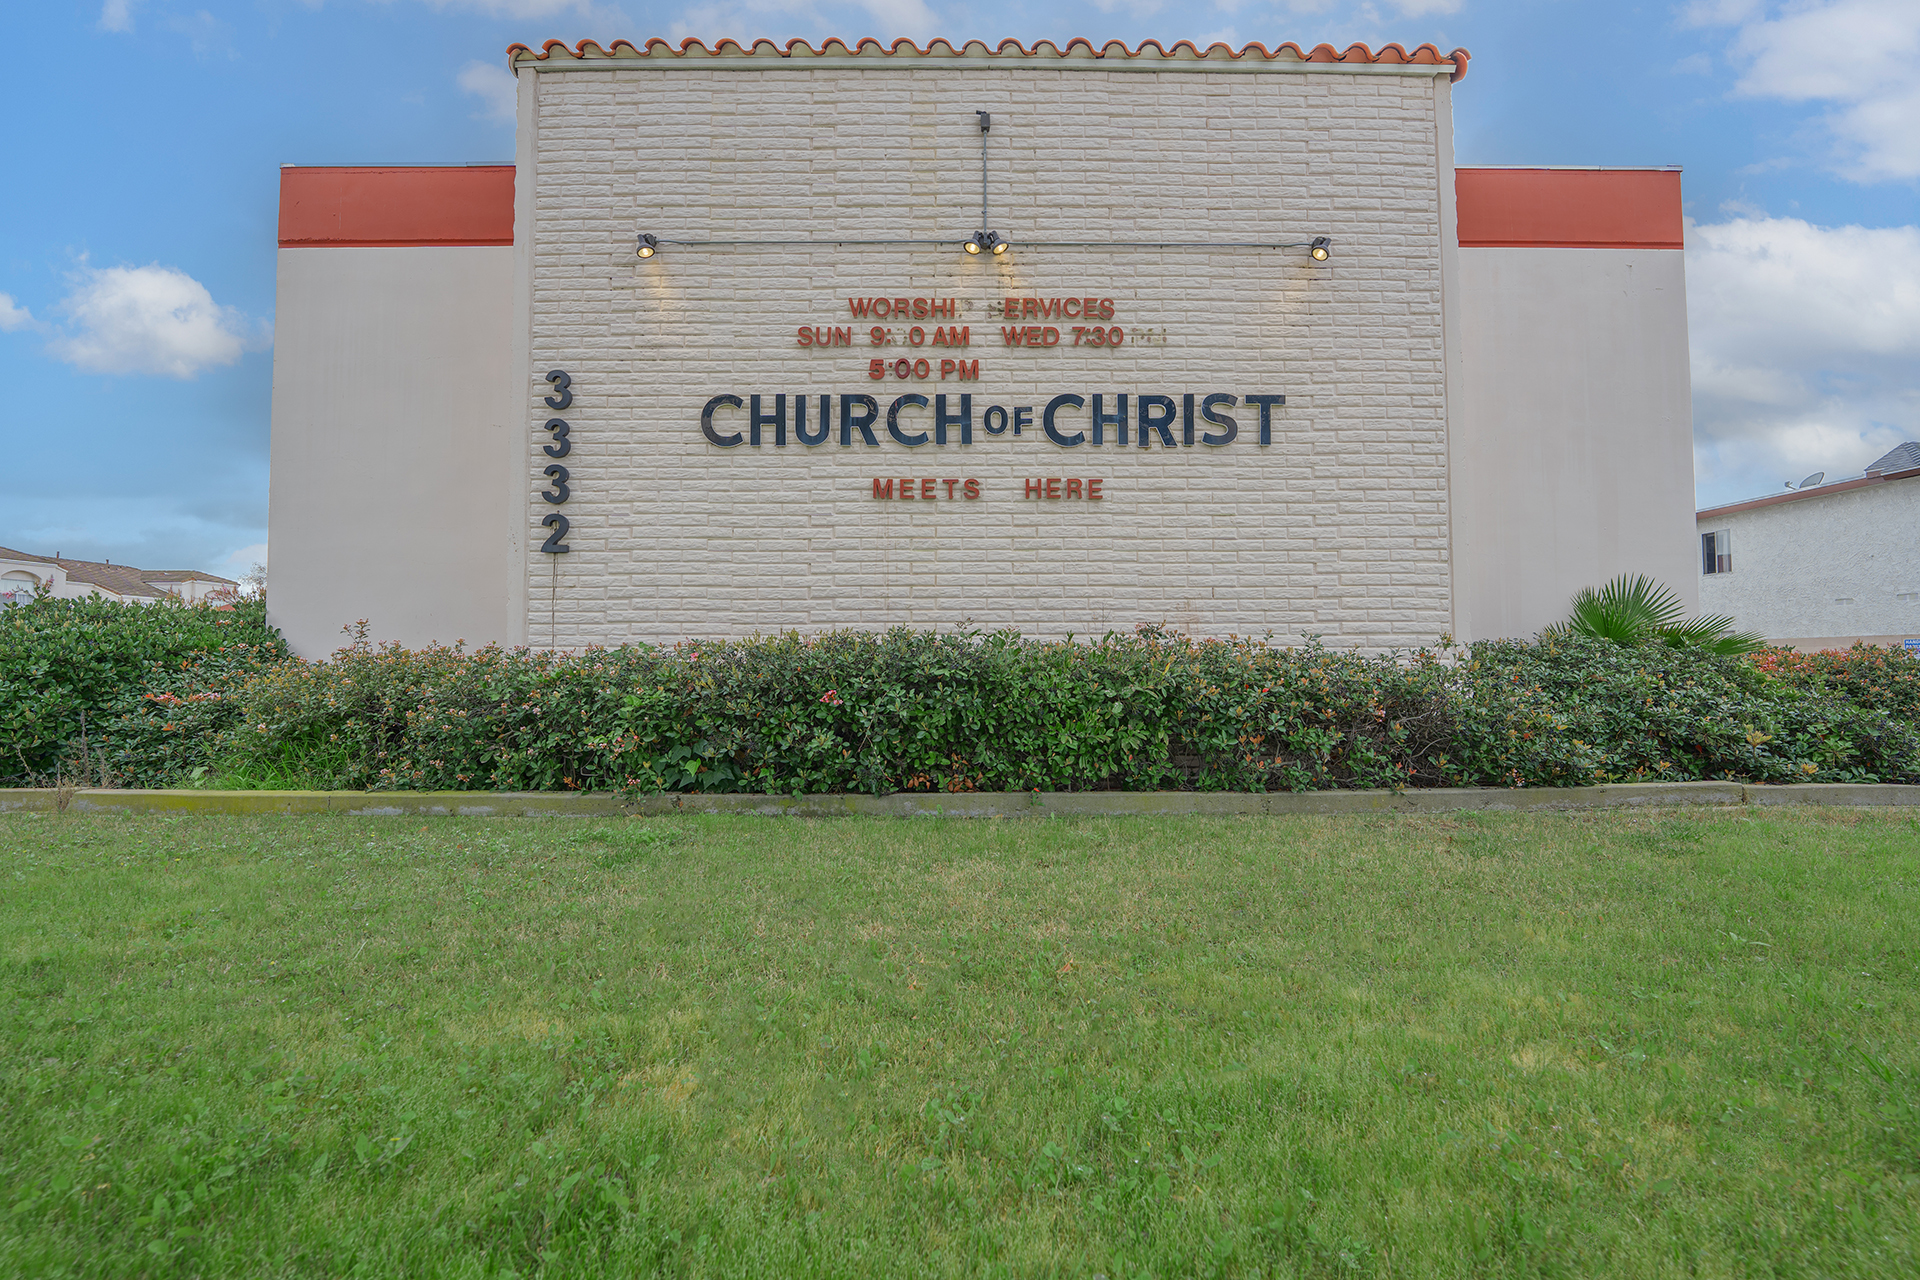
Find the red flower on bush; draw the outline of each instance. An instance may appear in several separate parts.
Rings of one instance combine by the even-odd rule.
[[[826,693],[821,696],[820,701],[828,705],[837,706],[843,705],[843,700],[840,698],[835,690],[829,689]]]

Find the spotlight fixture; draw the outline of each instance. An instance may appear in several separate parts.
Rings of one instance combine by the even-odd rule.
[[[1002,256],[1010,249],[1010,242],[997,232],[982,230],[967,240],[962,247],[970,256],[986,252],[993,256]]]
[[[637,256],[644,259],[654,256],[658,249],[659,242],[656,236],[642,232],[638,237],[636,252]]]
[[[1310,244],[1310,256],[1316,261],[1326,261],[1330,256],[1331,238],[1326,236],[1314,237]]]

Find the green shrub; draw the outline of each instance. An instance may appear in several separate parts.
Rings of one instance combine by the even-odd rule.
[[[1899,645],[1877,646],[1856,644],[1849,649],[1801,653],[1787,648],[1768,648],[1751,655],[1748,661],[1758,670],[1777,676],[1780,680],[1808,690],[1835,695],[1864,708],[1879,710],[1906,721],[1920,721],[1920,655]]]
[[[244,775],[284,769],[325,787],[426,789],[630,789],[808,793],[1112,788],[1293,789],[1401,784],[1419,772],[1418,749],[1446,729],[1431,656],[1413,670],[1386,658],[1143,633],[1086,644],[1024,641],[1010,632],[980,637],[898,630],[588,650],[582,653],[353,646],[326,663],[289,662],[256,673],[236,688],[220,767]]]
[[[1150,629],[1088,643],[1027,641],[1012,633],[956,635],[902,629],[587,650],[582,652],[352,646],[323,663],[281,660],[265,649],[225,650],[167,674],[174,683],[121,701],[113,728],[113,758],[128,779],[188,779],[194,770],[247,784],[357,789],[723,791],[767,793],[1184,788],[1251,791],[1451,785],[1566,786],[1637,780],[1920,780],[1920,741],[1912,721],[1700,648],[1625,647],[1579,636],[1478,643],[1463,650],[1376,656],[1237,640],[1199,641]]]
[[[1734,779],[1760,782],[1914,780],[1920,772],[1920,738],[1912,721],[1771,677],[1738,657],[1654,644],[1630,649],[1604,639],[1551,635],[1537,642],[1502,641],[1473,644],[1460,667],[1464,678],[1455,703],[1460,720],[1461,781],[1482,785],[1573,785],[1624,781]]]
[[[158,667],[169,671],[193,665],[229,646],[246,646],[272,660],[286,657],[285,646],[266,620],[264,599],[241,600],[230,605],[186,604],[169,599],[144,606],[93,599],[68,600],[42,597],[0,611],[0,781],[29,785],[56,775],[77,776],[83,716],[90,735],[104,730],[111,708],[133,691],[144,690]],[[98,779],[98,761],[89,759],[88,780]]]

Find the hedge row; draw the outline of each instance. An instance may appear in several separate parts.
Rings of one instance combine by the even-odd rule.
[[[277,632],[267,623],[265,601],[254,597],[224,605],[183,605],[169,600],[145,607],[93,599],[40,599],[0,610],[0,779],[17,784],[60,775],[98,779],[92,748],[111,714],[155,681],[165,682],[170,671],[203,666],[209,678],[222,664],[221,651],[235,645],[258,651],[264,661],[285,661],[289,655]]]
[[[1418,786],[1562,786],[1633,780],[1920,781],[1920,662],[1896,649],[1741,659],[1575,638],[1480,643],[1460,649],[1377,656],[1231,640],[1199,641],[1150,628],[1088,644],[898,630],[561,652],[350,646],[323,663],[291,659],[254,601],[228,609],[41,601],[0,614],[0,751],[19,763],[10,782],[108,774],[122,786],[195,784],[375,789],[840,792],[1127,789],[1297,790]],[[91,728],[82,771],[76,729],[83,709]]]

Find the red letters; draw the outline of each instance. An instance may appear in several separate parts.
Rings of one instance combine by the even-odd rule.
[[[871,482],[873,499],[896,498],[906,500],[936,501],[940,498],[937,486],[946,486],[945,500],[955,500],[957,486],[965,500],[978,500],[981,495],[980,482],[973,478],[917,478],[899,478],[897,491],[894,478],[873,478]],[[1032,489],[1042,482],[1029,480],[1029,496],[1036,496]]]
[[[1115,314],[1115,300],[1108,298],[1079,297],[1075,298],[1005,298],[1000,313],[1004,319],[1015,322],[1027,319],[1112,319]]]
[[[1028,499],[1067,499],[1104,500],[1100,489],[1104,482],[1104,478],[1072,478],[1049,477],[1044,479],[1032,478],[1024,480],[1024,497]]]

